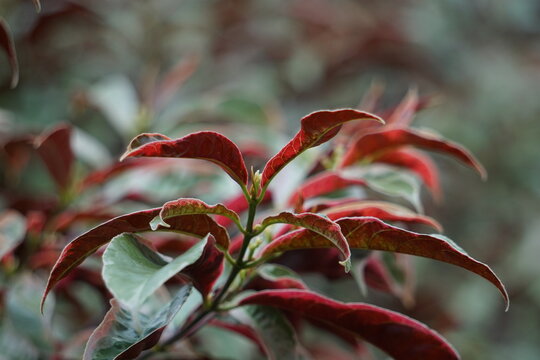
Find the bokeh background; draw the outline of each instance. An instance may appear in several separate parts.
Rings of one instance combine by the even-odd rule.
[[[410,89],[417,89],[421,96],[432,97],[432,106],[419,113],[414,126],[431,128],[469,148],[487,168],[490,178],[483,183],[472,171],[442,157],[436,157],[442,170],[444,200],[437,204],[425,193],[426,213],[441,221],[447,234],[476,258],[489,264],[507,285],[512,305],[506,314],[500,296],[486,282],[460,269],[417,259],[417,305],[408,309],[392,299],[367,298],[410,315],[442,331],[466,359],[507,359],[534,360],[540,358],[540,221],[540,160],[538,156],[540,132],[540,2],[535,0],[345,1],[316,0],[274,1],[177,0],[43,1],[41,13],[37,14],[31,1],[2,0],[0,14],[12,29],[20,62],[20,83],[10,90],[8,58],[0,54],[0,133],[3,137],[40,132],[59,123],[68,123],[77,128],[74,149],[79,160],[78,171],[93,169],[116,160],[132,137],[143,130],[177,136],[199,129],[219,130],[243,145],[259,141],[272,153],[298,128],[298,119],[310,112],[325,108],[356,107],[373,83],[384,87],[383,104],[396,105]],[[157,204],[193,190],[183,184],[196,181],[180,172],[170,176],[136,181],[125,178],[107,189],[112,196],[126,187],[147,192]],[[14,193],[43,197],[55,190],[43,167],[36,160],[18,180],[2,178],[3,208]],[[197,188],[208,200],[217,199],[228,190],[226,180],[222,188]],[[367,301],[359,293],[343,294],[343,298]]]

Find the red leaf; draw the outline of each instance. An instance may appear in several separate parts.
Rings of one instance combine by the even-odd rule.
[[[459,355],[437,332],[410,318],[398,313],[371,305],[360,303],[343,303],[332,300],[312,292],[297,290],[267,290],[249,296],[241,301],[240,305],[254,304],[272,306],[293,312],[305,317],[325,322],[355,333],[397,359],[404,360],[431,359],[435,360],[452,359],[459,359]]]
[[[508,295],[503,284],[488,266],[472,258],[450,240],[438,235],[425,235],[408,231],[386,224],[378,219],[370,217],[342,218],[337,221],[351,248],[388,251],[425,257],[449,263],[464,268],[485,278],[499,289],[505,300],[508,308]],[[269,244],[263,249],[261,256],[265,256],[273,253],[296,249],[334,247],[326,238],[311,231],[302,229],[292,232],[282,236]]]
[[[384,163],[405,168],[417,174],[431,191],[435,199],[439,199],[441,195],[439,184],[439,179],[437,167],[430,157],[423,154],[423,153],[411,149],[407,150],[402,150],[392,151],[384,153],[379,157],[373,160],[376,162]]]
[[[319,111],[310,114],[301,119],[301,129],[288,144],[287,144],[273,157],[268,161],[263,171],[261,185],[264,188],[277,173],[291,161],[307,149],[317,146],[333,138],[339,131],[342,124],[354,120],[375,120],[383,123],[384,121],[375,115],[351,109],[342,109],[331,111]]]
[[[75,267],[117,235],[126,232],[134,233],[139,232],[150,231],[150,221],[159,214],[161,207],[132,213],[114,218],[90,230],[74,239],[65,247],[50,274],[46,288],[42,298],[41,306],[42,308],[47,295],[53,287]],[[221,246],[226,249],[229,243],[229,238],[225,229],[213,221],[208,215],[200,214],[196,215],[187,215],[174,218],[169,221],[170,228],[160,228],[161,231],[170,231],[183,233],[202,238],[209,233],[213,235],[217,242]]]
[[[373,160],[378,158],[384,153],[407,145],[411,145],[425,149],[444,153],[455,157],[476,170],[484,179],[486,175],[485,169],[482,166],[467,150],[458,144],[410,129],[395,129],[367,134],[357,139],[346,153],[342,161],[341,166],[348,166],[353,164],[360,160],[365,159]]]
[[[358,186],[362,186],[366,185],[365,181],[358,179],[351,179],[343,177],[337,173],[333,172],[324,172],[306,181],[291,197],[288,202],[289,206],[298,203],[300,199],[306,200],[315,197],[327,194],[347,187],[356,185]]]
[[[17,86],[19,78],[19,73],[17,57],[13,39],[8,24],[3,20],[5,19],[0,18],[0,45],[6,53],[11,67],[11,82],[10,84],[11,88],[15,88]]]
[[[157,218],[153,220],[151,225],[153,229],[159,225],[164,227],[168,227],[168,224],[165,220],[179,216],[195,214],[213,214],[223,216],[229,218],[241,228],[240,219],[238,214],[221,204],[213,205],[209,205],[199,199],[191,198],[181,198],[181,199],[170,201],[164,204]]]
[[[377,290],[399,296],[399,287],[398,285],[391,276],[379,257],[375,256],[375,252],[363,260],[362,273],[366,284],[370,287]]]
[[[397,221],[409,223],[416,223],[430,226],[440,232],[442,231],[442,226],[433,218],[415,213],[399,205],[391,203],[379,201],[358,201],[354,202],[350,202],[343,205],[333,207],[325,209],[323,212],[328,218],[334,221],[346,217],[357,217],[364,216],[375,217],[382,220],[389,221]]]
[[[387,126],[398,127],[408,127],[411,123],[416,113],[419,109],[421,104],[418,97],[418,93],[416,89],[410,89],[400,103],[393,109],[389,115],[385,117]]]
[[[149,159],[129,159],[129,161],[118,162],[111,165],[102,169],[92,172],[85,177],[81,182],[81,191],[89,187],[102,184],[107,181],[111,178],[120,174],[126,171],[136,168],[153,164],[156,162]]]
[[[61,189],[65,189],[69,185],[71,178],[71,171],[74,159],[74,156],[70,144],[71,128],[65,125],[61,125],[50,131],[41,135],[35,139],[35,145],[36,149],[54,180]]]
[[[345,267],[347,273],[350,269],[350,250],[346,240],[342,233],[339,225],[321,216],[310,213],[294,214],[286,212],[283,212],[277,215],[265,218],[260,225],[263,229],[272,224],[283,223],[298,226],[308,229],[326,239],[340,251],[341,259],[340,264]]]
[[[164,157],[181,158],[202,159],[210,161],[218,165],[232,177],[237,182],[242,186],[246,186],[248,179],[247,170],[241,153],[237,146],[230,140],[219,133],[208,131],[193,133],[179,139],[173,140],[159,134],[142,134],[133,139],[121,160],[130,157]]]
[[[66,230],[70,227],[75,223],[82,221],[105,221],[115,217],[116,216],[111,213],[106,212],[101,209],[90,209],[92,210],[80,211],[67,211],[60,214],[54,219],[50,227],[52,231],[57,232],[61,232]]]
[[[216,240],[211,236],[209,236],[208,241],[199,259],[194,263],[182,270],[182,274],[186,275],[191,279],[194,286],[205,298],[209,294],[217,280],[223,271],[223,262],[224,254],[216,248]]]

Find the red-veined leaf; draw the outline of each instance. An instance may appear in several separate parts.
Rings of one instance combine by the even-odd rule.
[[[329,219],[334,221],[346,217],[357,217],[364,216],[375,217],[387,221],[397,221],[409,223],[415,223],[427,225],[432,227],[441,233],[442,229],[441,224],[431,217],[414,213],[408,209],[399,205],[382,201],[356,201],[328,208],[322,211]]]
[[[156,230],[158,226],[169,227],[169,225],[165,220],[178,216],[196,214],[213,214],[223,216],[229,218],[240,228],[242,228],[240,221],[239,215],[235,212],[227,208],[223,204],[209,205],[201,200],[193,198],[182,198],[177,200],[167,202],[163,205],[158,217],[152,220],[151,225],[152,229]]]
[[[377,159],[384,153],[405,146],[410,145],[425,149],[439,152],[453,156],[473,168],[484,178],[486,177],[486,172],[482,165],[477,161],[473,155],[460,145],[446,140],[411,129],[394,129],[367,134],[361,137],[356,140],[345,154],[340,166],[348,166],[362,159]]]
[[[411,149],[403,149],[384,153],[379,157],[373,160],[375,162],[384,163],[405,168],[413,172],[419,176],[430,190],[432,193],[435,199],[439,199],[441,195],[439,181],[438,171],[436,165],[430,157],[418,151]]]
[[[381,349],[396,359],[405,360],[431,359],[435,360],[452,359],[459,359],[459,355],[438,333],[417,321],[398,313],[371,305],[360,303],[341,303],[309,291],[295,290],[269,290],[256,293],[243,299],[239,305],[257,304],[277,307],[305,317],[325,322],[352,332]]]
[[[17,86],[19,78],[19,71],[17,57],[13,39],[8,25],[3,18],[0,18],[0,45],[6,53],[11,67],[11,80],[10,84],[11,88],[15,88]]]
[[[71,180],[71,171],[74,160],[74,157],[70,143],[71,129],[68,125],[61,125],[46,133],[41,135],[35,139],[35,146],[37,151],[47,168],[50,174],[61,189],[65,189],[69,184]]]
[[[237,146],[230,140],[226,137],[218,133],[209,131],[200,131],[202,132],[193,133],[179,139],[171,140],[165,136],[157,134],[141,134],[133,140],[128,147],[128,149],[121,159],[129,157],[162,157],[181,158],[202,159],[210,161],[218,165],[237,182],[242,186],[246,186],[248,179],[248,173],[241,153]]]
[[[283,147],[277,154],[268,161],[262,173],[261,186],[264,188],[277,173],[291,161],[307,149],[317,146],[333,138],[339,131],[342,124],[354,120],[374,120],[383,123],[384,121],[375,115],[351,109],[342,109],[331,111],[318,111],[310,114],[301,119],[301,129],[293,138],[290,142]]]
[[[125,360],[134,359],[143,351],[154,346],[159,340],[164,329],[168,325],[185,302],[191,291],[191,286],[183,286],[170,302],[153,313],[149,315],[141,313],[133,314],[127,309],[122,308],[116,300],[111,299],[111,308],[107,313],[101,323],[94,331],[89,339],[84,352],[83,360]]]
[[[298,203],[300,199],[306,200],[315,197],[327,194],[339,190],[352,186],[365,186],[366,182],[361,179],[346,178],[335,172],[329,172],[331,171],[319,174],[308,180],[292,195],[288,202],[289,206]]]
[[[311,213],[294,214],[287,212],[283,212],[277,215],[265,218],[259,226],[263,229],[272,224],[281,223],[302,227],[318,234],[329,241],[340,251],[341,257],[340,264],[345,267],[347,273],[350,269],[350,250],[347,241],[342,233],[339,225],[321,216]]]
[[[150,231],[150,221],[155,217],[159,215],[161,208],[155,208],[136,212],[114,218],[88,231],[71,241],[63,250],[55,265],[51,271],[45,291],[43,295],[41,306],[43,307],[45,299],[50,290],[73,269],[102,246],[106,244],[114,237],[125,232],[133,233]],[[161,231],[169,231],[178,232],[201,238],[205,236],[209,233],[213,235],[217,242],[222,248],[227,249],[229,242],[229,238],[225,229],[219,225],[207,215],[201,214],[191,215],[180,216],[169,220],[170,228],[160,228]]]
[[[498,288],[506,301],[507,309],[509,300],[508,295],[503,284],[488,266],[472,258],[448,238],[438,235],[428,235],[411,232],[387,224],[378,219],[371,217],[350,217],[336,221],[351,248],[387,251],[420,256],[437,260],[458,266],[482,276]],[[266,256],[278,252],[296,249],[334,247],[328,239],[309,230],[302,229],[284,235],[270,243],[263,250],[260,256]]]

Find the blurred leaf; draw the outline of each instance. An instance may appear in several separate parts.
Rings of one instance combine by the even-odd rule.
[[[149,314],[137,312],[132,312],[124,308],[114,299],[111,300],[111,308],[101,323],[94,331],[88,341],[84,354],[83,360],[108,360],[115,359],[119,360],[134,359],[144,350],[153,346],[158,342],[165,327],[173,318],[183,305],[191,292],[191,286],[184,286],[179,290],[170,303]]]
[[[26,219],[22,215],[15,211],[11,210],[6,210],[0,214],[0,259],[16,247],[24,238],[26,230]]]
[[[10,84],[11,88],[15,88],[17,86],[19,79],[19,71],[17,57],[13,39],[8,24],[0,16],[0,45],[6,53],[11,67],[11,82]]]
[[[73,165],[75,160],[71,145],[71,136],[72,130],[70,126],[66,125],[59,125],[53,129],[38,136],[35,140],[35,144],[36,150],[45,164],[50,174],[57,184],[60,189],[66,189],[70,184]]]

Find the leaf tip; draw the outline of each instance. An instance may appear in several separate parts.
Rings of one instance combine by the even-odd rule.
[[[351,269],[352,266],[351,261],[349,256],[348,258],[342,261],[339,261],[339,264],[343,266],[345,270],[346,273],[348,273],[352,270]]]
[[[158,228],[160,226],[168,228],[172,227],[171,226],[171,225],[167,223],[162,219],[161,215],[159,215],[155,217],[150,221],[150,227],[152,231],[156,231]]]

